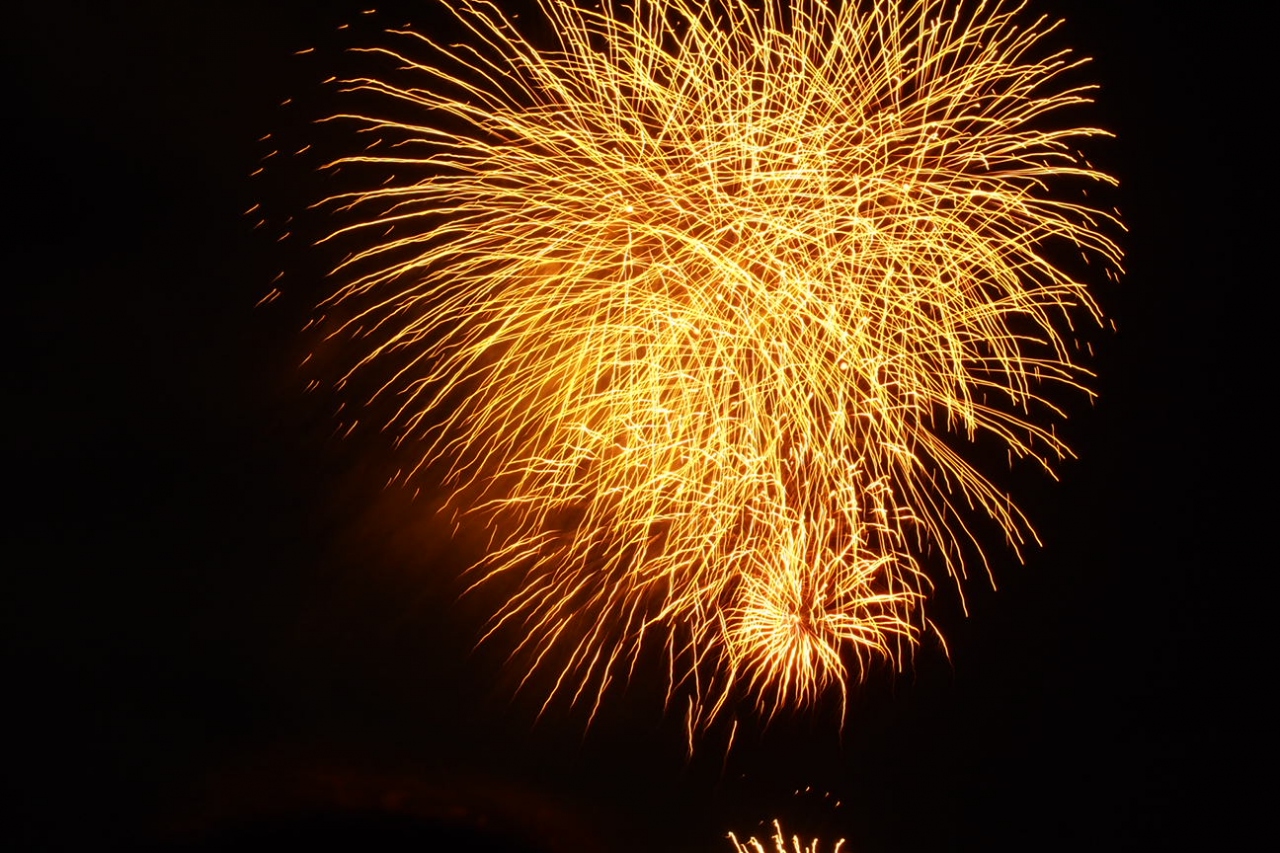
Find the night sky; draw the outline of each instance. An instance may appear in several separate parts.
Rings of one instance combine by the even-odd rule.
[[[307,119],[334,110],[320,84],[350,45],[377,43],[380,28],[408,21],[430,30],[433,12],[423,3],[380,4],[377,16],[345,2],[20,2],[0,19],[5,75],[5,171],[10,480],[3,617],[8,745],[4,762],[7,849],[231,850],[290,844],[370,850],[721,851],[775,817],[805,836],[848,837],[845,852],[1188,849],[1241,825],[1236,737],[1258,714],[1239,669],[1257,571],[1234,555],[1237,497],[1211,456],[1239,404],[1217,362],[1229,338],[1218,318],[1228,300],[1275,283],[1255,273],[1246,248],[1260,241],[1265,219],[1249,212],[1271,170],[1234,170],[1257,156],[1239,142],[1252,74],[1243,23],[1222,2],[1205,11],[1140,15],[1134,3],[1035,1],[1036,9],[1069,17],[1065,40],[1095,60],[1088,76],[1104,85],[1090,119],[1119,136],[1094,148],[1097,163],[1122,179],[1127,278],[1096,292],[1120,333],[1094,333],[1097,404],[1075,399],[1064,431],[1080,458],[1060,466],[1061,483],[1024,471],[1010,481],[1046,545],[1021,563],[992,543],[998,591],[970,583],[967,619],[945,586],[930,610],[945,631],[951,656],[929,641],[906,673],[878,672],[854,694],[842,734],[833,708],[744,723],[730,755],[714,744],[688,757],[679,709],[663,713],[661,672],[646,669],[609,699],[589,731],[584,709],[555,704],[538,720],[538,691],[513,694],[522,671],[495,645],[475,646],[498,589],[462,598],[459,572],[484,546],[480,533],[450,539],[431,513],[434,495],[383,485],[402,462],[389,435],[365,424],[343,439],[333,393],[303,389],[344,356],[330,347],[299,368],[318,341],[298,331],[333,284],[319,280],[334,258],[307,245],[319,234],[303,208],[327,192],[309,159],[280,156],[250,178],[272,146],[325,134]],[[1233,473],[1254,465],[1228,448]],[[273,285],[284,295],[255,308]]]

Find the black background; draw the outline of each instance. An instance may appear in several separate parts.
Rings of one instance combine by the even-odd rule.
[[[303,206],[325,192],[312,161],[283,149],[316,130],[305,119],[332,110],[320,83],[345,46],[376,41],[380,28],[408,21],[429,29],[433,12],[410,2],[363,16],[359,4],[285,3],[22,3],[4,14],[6,263],[10,537],[3,600],[7,681],[6,826],[19,850],[77,846],[218,849],[300,841],[358,849],[728,851],[725,833],[754,834],[775,815],[800,832],[850,838],[846,851],[1188,848],[1241,827],[1248,805],[1239,734],[1258,715],[1243,667],[1258,570],[1238,553],[1251,499],[1232,482],[1264,479],[1251,458],[1267,434],[1235,427],[1245,399],[1226,390],[1230,379],[1266,362],[1226,359],[1222,348],[1268,310],[1252,256],[1263,235],[1264,144],[1245,141],[1262,129],[1249,36],[1260,24],[1215,8],[1148,14],[1131,3],[1037,3],[1068,18],[1065,39],[1096,61],[1088,74],[1103,85],[1093,117],[1119,139],[1099,146],[1098,161],[1122,179],[1127,277],[1098,291],[1120,333],[1095,336],[1098,403],[1076,402],[1067,430],[1080,459],[1062,466],[1060,484],[1031,476],[1019,492],[1046,545],[1023,564],[997,554],[998,592],[971,584],[968,620],[938,603],[951,654],[928,645],[907,674],[879,674],[856,693],[842,736],[828,711],[745,724],[729,756],[716,744],[687,757],[679,709],[663,714],[660,680],[643,677],[613,696],[588,732],[584,710],[555,706],[538,721],[536,696],[511,694],[516,677],[496,647],[474,648],[488,606],[484,592],[458,601],[457,569],[476,553],[477,541],[444,539],[428,515],[433,498],[382,485],[398,463],[389,436],[365,425],[343,440],[328,391],[302,392],[312,374],[297,365],[317,341],[297,332],[329,285],[318,280],[332,259],[309,244]],[[281,298],[255,308],[282,269]],[[277,242],[296,206],[301,234]],[[1242,321],[1223,331],[1227,304]],[[250,178],[274,145],[283,152]]]

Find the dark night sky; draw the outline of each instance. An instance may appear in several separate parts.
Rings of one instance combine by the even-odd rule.
[[[952,656],[925,647],[912,674],[876,677],[857,694],[842,738],[826,713],[780,718],[764,731],[748,725],[728,759],[714,748],[687,759],[679,713],[663,714],[655,680],[638,679],[584,736],[584,713],[557,706],[537,723],[534,697],[511,698],[513,675],[496,647],[473,650],[487,603],[483,594],[459,602],[456,569],[476,545],[445,539],[404,490],[382,488],[396,462],[387,437],[371,429],[338,440],[327,393],[303,394],[301,324],[327,286],[315,280],[327,259],[240,214],[261,201],[275,218],[321,192],[310,170],[285,166],[253,181],[264,133],[303,134],[341,22],[358,21],[371,42],[380,26],[411,21],[428,28],[431,13],[413,2],[363,18],[356,3],[22,2],[4,14],[6,228],[10,339],[11,529],[3,601],[9,739],[5,762],[10,849],[54,849],[92,842],[159,849],[244,849],[271,837],[378,850],[727,851],[726,830],[750,835],[767,818],[849,839],[852,853],[940,850],[1179,849],[1239,825],[1234,737],[1249,721],[1222,710],[1240,703],[1244,608],[1251,582],[1232,574],[1230,489],[1209,458],[1233,404],[1217,360],[1227,339],[1217,318],[1230,293],[1261,285],[1245,252],[1264,222],[1250,213],[1254,174],[1233,178],[1251,70],[1226,2],[1210,17],[1178,12],[1144,18],[1132,3],[1035,1],[1038,8],[1068,16],[1070,42],[1097,59],[1090,76],[1104,84],[1096,121],[1120,135],[1098,158],[1123,180],[1128,278],[1100,294],[1121,333],[1099,338],[1099,403],[1075,408],[1069,430],[1081,460],[1063,466],[1061,485],[1031,477],[1020,494],[1047,545],[1024,565],[997,559],[998,593],[973,583],[967,621],[939,604]],[[284,297],[254,309],[282,268]],[[292,52],[318,44],[330,51],[302,58]]]

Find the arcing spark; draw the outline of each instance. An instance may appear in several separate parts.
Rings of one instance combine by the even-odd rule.
[[[989,517],[1015,551],[1034,535],[1022,513],[965,455],[975,441],[994,441],[1045,466],[1069,452],[1053,431],[1055,386],[1082,387],[1067,336],[1075,317],[1101,318],[1084,282],[1056,260],[1069,251],[1119,272],[1116,217],[1056,193],[1115,182],[1086,162],[1074,146],[1104,132],[1071,124],[1065,111],[1090,100],[1089,88],[1063,83],[1081,63],[1062,52],[1037,56],[1055,26],[1004,3],[759,1],[609,0],[591,6],[540,0],[550,35],[539,45],[493,2],[462,0],[442,6],[468,35],[464,44],[443,45],[415,32],[394,33],[403,50],[373,49],[400,67],[394,73],[347,82],[384,106],[341,117],[386,143],[338,163],[396,170],[394,180],[332,200],[358,218],[334,234],[357,247],[340,269],[348,281],[331,300],[349,311],[344,329],[364,348],[353,373],[383,364],[391,373],[378,395],[398,395],[393,423],[424,465],[447,464],[455,500],[487,518],[495,536],[476,583],[514,573],[520,583],[493,623],[518,627],[535,666],[558,674],[551,692],[593,705],[648,644],[663,645],[671,667],[671,696],[688,689],[691,734],[746,690],[765,711],[811,702],[829,687],[843,692],[877,660],[900,663],[921,638],[929,573],[964,579],[966,559],[988,562],[974,520]]]
[[[798,836],[791,836],[791,847],[786,846],[788,840],[784,835],[779,822],[773,821],[774,833],[772,840],[776,848],[771,852],[761,841],[753,837],[746,842],[740,842],[732,832],[728,835],[729,840],[733,843],[736,853],[819,853],[819,840],[814,840],[806,845],[802,843]],[[845,839],[838,839],[830,853],[839,853],[845,843]]]

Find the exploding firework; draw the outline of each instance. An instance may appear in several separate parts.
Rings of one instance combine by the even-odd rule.
[[[1004,3],[874,2],[644,0],[537,4],[545,23],[528,27],[489,2],[462,0],[441,5],[467,39],[450,45],[404,29],[370,53],[394,66],[385,73],[345,81],[356,103],[380,104],[339,116],[377,143],[332,165],[379,175],[364,188],[330,200],[353,219],[330,237],[355,247],[339,271],[346,284],[325,304],[347,316],[339,333],[361,348],[351,373],[379,373],[377,399],[395,401],[391,421],[416,462],[408,476],[442,469],[453,500],[494,535],[474,582],[518,579],[491,626],[521,631],[518,649],[555,677],[548,694],[597,707],[609,684],[627,676],[643,647],[663,648],[671,672],[668,700],[685,695],[691,736],[745,695],[767,713],[845,691],[878,661],[900,666],[929,627],[923,604],[936,579],[964,580],[968,563],[986,564],[982,518],[1017,552],[1035,537],[1025,517],[973,461],[979,442],[1048,467],[1069,452],[1053,431],[1055,388],[1082,389],[1087,373],[1071,359],[1073,321],[1103,319],[1082,278],[1061,258],[1082,256],[1113,276],[1119,274],[1118,217],[1080,200],[1088,186],[1115,182],[1086,161],[1076,145],[1105,132],[1071,121],[1092,87],[1070,83],[1083,61],[1043,47],[1057,25]]]
[[[790,838],[791,846],[787,846],[787,839],[782,830],[779,821],[775,820],[773,824],[774,834],[771,840],[775,846],[773,851],[768,850],[764,843],[754,837],[750,838],[747,842],[740,842],[731,831],[728,836],[729,840],[733,843],[736,853],[820,853],[819,841],[815,839],[807,844],[803,843],[797,835]],[[845,843],[845,839],[838,839],[830,853],[839,853]]]

